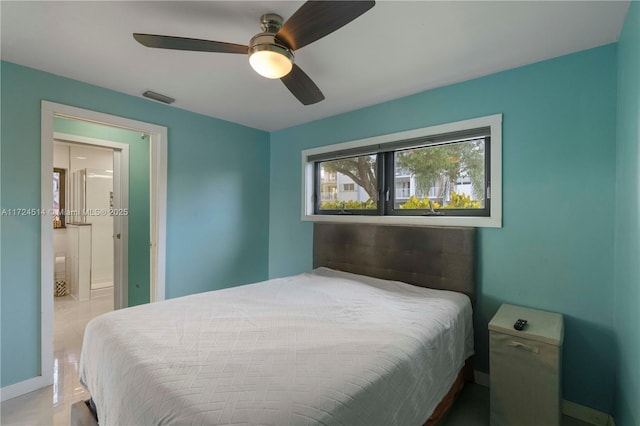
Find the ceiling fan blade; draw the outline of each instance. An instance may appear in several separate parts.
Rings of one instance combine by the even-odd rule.
[[[179,50],[227,53],[248,54],[248,46],[244,45],[198,39],[159,35],[134,33],[133,36],[136,41],[147,47],[168,49]]]
[[[304,105],[309,105],[317,103],[325,99],[325,97],[317,86],[303,70],[295,64],[293,64],[293,68],[291,72],[280,79],[293,95]]]
[[[307,1],[286,21],[276,36],[290,46],[294,50],[301,48],[335,31],[354,20],[374,6],[376,1]]]

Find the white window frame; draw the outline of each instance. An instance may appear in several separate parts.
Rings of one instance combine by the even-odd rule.
[[[502,114],[488,116],[481,117],[406,131],[308,149],[302,151],[302,210],[301,220],[306,221],[386,224],[397,225],[487,227],[502,228]],[[469,216],[397,216],[387,215],[383,216],[373,215],[322,215],[314,214],[314,162],[307,159],[311,156],[338,151],[375,145],[396,141],[468,130],[483,127],[490,127],[491,135],[490,166],[490,197],[491,201],[489,217]]]

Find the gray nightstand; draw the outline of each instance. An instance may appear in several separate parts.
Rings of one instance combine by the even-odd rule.
[[[490,418],[492,426],[554,426],[561,424],[561,370],[562,348],[564,334],[563,317],[559,314],[507,304],[503,304],[489,324],[490,343]],[[522,331],[514,330],[514,323],[519,319],[528,320],[527,324]]]

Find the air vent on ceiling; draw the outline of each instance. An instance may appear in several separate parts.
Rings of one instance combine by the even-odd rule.
[[[143,93],[143,96],[154,100],[168,104],[175,102],[175,99],[168,96],[164,95],[151,91],[148,90]]]

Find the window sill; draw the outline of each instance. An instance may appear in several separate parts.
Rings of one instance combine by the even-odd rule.
[[[303,215],[301,220],[316,222],[351,223],[359,223],[412,226],[447,226],[470,227],[484,227],[501,228],[502,224],[501,217],[481,217],[439,216],[435,217],[431,216],[375,216],[353,215]]]

